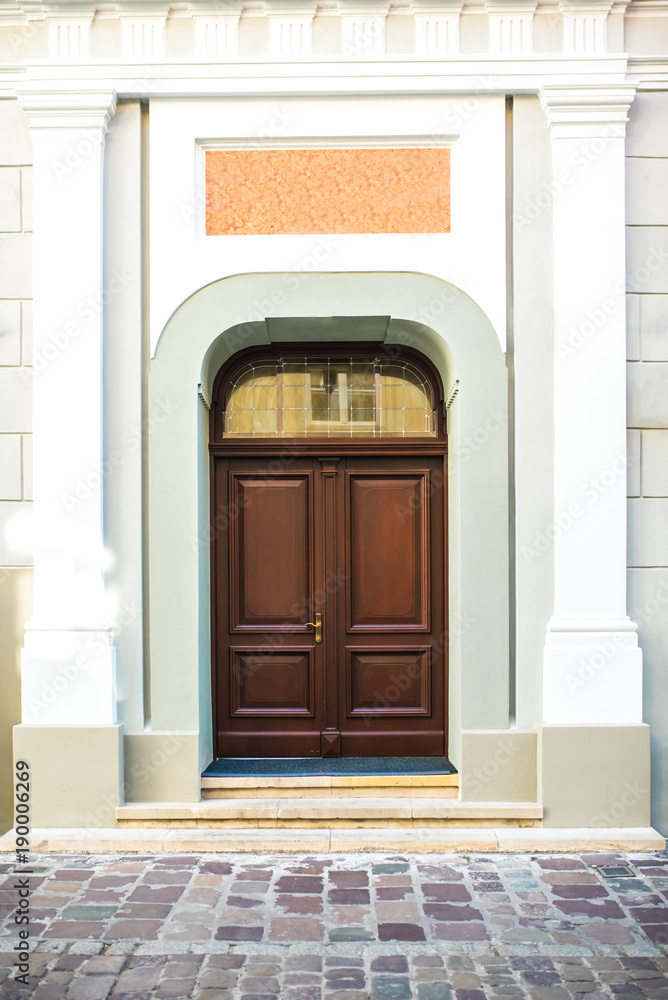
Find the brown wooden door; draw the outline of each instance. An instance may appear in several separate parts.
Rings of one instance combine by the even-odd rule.
[[[214,695],[218,756],[437,755],[446,753],[445,525],[443,456],[300,456],[283,462],[262,458],[214,458]],[[312,625],[318,612],[322,615],[322,641],[317,643]]]

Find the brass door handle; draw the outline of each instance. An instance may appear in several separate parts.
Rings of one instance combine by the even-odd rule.
[[[316,644],[322,643],[322,614],[316,612],[315,617],[316,621],[313,623],[310,622],[304,623],[308,626],[312,626],[315,630],[315,640]]]

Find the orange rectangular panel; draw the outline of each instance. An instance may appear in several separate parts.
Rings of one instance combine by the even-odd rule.
[[[450,150],[446,148],[393,148],[357,149],[311,149],[206,151],[206,235],[229,235],[408,233],[442,233],[450,231]]]

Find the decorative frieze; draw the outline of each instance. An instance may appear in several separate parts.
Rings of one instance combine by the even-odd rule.
[[[517,3],[489,3],[486,8],[489,19],[490,29],[490,54],[530,54],[533,50],[533,18],[536,7],[535,3]]]
[[[416,55],[425,57],[438,59],[459,52],[459,23],[462,7],[462,3],[446,7],[442,6],[438,8],[421,6],[414,7],[414,13],[416,29]]]
[[[137,15],[121,12],[123,58],[130,60],[158,61],[165,57],[165,48],[166,11],[161,13],[141,14]]]
[[[559,8],[563,18],[564,36],[564,54],[595,54],[607,52],[607,20],[613,3],[591,4],[581,6],[566,2],[561,2]]]
[[[341,13],[342,31],[342,54],[345,59],[359,59],[376,58],[385,55],[385,23],[387,15],[387,7],[382,12],[372,9],[353,13],[346,11]]]
[[[238,29],[240,13],[218,14],[193,12],[195,27],[195,56],[199,59],[208,59],[220,61],[236,58],[238,54]]]
[[[270,56],[277,59],[294,58],[309,58],[312,54],[312,27],[315,10],[307,14],[281,11],[275,13],[268,11],[270,34]]]
[[[48,19],[49,37],[49,58],[55,61],[61,61],[84,60],[90,58],[90,39],[93,13],[82,16],[75,16],[55,14]]]

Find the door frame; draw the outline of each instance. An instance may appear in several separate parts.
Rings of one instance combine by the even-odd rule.
[[[444,672],[443,695],[444,699],[445,757],[449,749],[448,693],[449,689],[449,606],[448,473],[447,415],[442,379],[430,359],[413,348],[387,344],[337,341],[311,343],[293,342],[252,347],[237,352],[222,365],[213,381],[209,419],[209,462],[210,512],[216,512],[216,487],[215,462],[217,458],[301,458],[407,456],[443,457],[443,564],[441,569],[444,600],[443,619],[445,623],[443,657]],[[222,417],[228,388],[233,378],[251,361],[275,361],[282,357],[304,357],[367,358],[380,355],[391,361],[412,363],[429,382],[437,412],[437,436],[433,438],[319,438],[315,436],[298,438],[224,438]],[[210,599],[212,731],[214,759],[218,757],[217,742],[219,729],[218,708],[218,680],[219,676],[217,618],[219,567],[216,524],[210,524]]]

